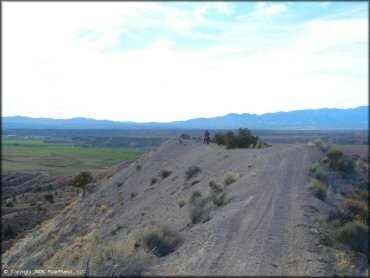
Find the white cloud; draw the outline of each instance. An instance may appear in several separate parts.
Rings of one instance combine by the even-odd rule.
[[[367,104],[368,21],[363,19],[329,20],[313,20],[291,26],[273,26],[261,23],[244,24],[211,20],[206,16],[215,9],[204,2],[190,10],[182,10],[153,3],[104,3],[100,2],[82,3],[8,3],[3,4],[3,114],[42,117],[68,118],[80,116],[101,119],[145,121],[167,121],[200,117],[218,116],[232,112],[239,113],[258,113],[309,108],[332,107],[354,107]],[[160,31],[171,30],[186,38],[216,40],[214,46],[202,49],[175,48],[176,38],[158,36],[149,45],[120,52],[101,53],[102,49],[115,44],[129,33],[141,36],[141,31],[154,27]],[[278,14],[277,4],[262,3],[254,10],[262,15]],[[219,36],[195,31],[197,26],[210,26],[222,31]],[[93,32],[90,37],[79,36],[82,29]],[[228,7],[221,4],[220,13],[228,14]]]
[[[250,13],[238,16],[237,19],[239,20],[243,20],[249,18],[258,18],[267,17],[279,14],[287,11],[288,10],[288,6],[284,4],[268,4],[264,2],[258,2],[255,6],[254,10]]]

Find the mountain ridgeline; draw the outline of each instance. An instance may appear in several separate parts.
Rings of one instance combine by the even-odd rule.
[[[197,118],[184,121],[178,121],[162,123],[152,122],[148,123],[124,122],[105,120],[99,120],[83,118],[61,119],[39,118],[32,118],[19,116],[11,117],[2,117],[2,125],[3,129],[101,129],[203,129],[207,128],[214,129],[233,129],[245,126],[255,129],[309,129],[313,130],[318,129],[354,129],[361,130],[368,129],[369,106],[362,106],[357,108],[349,109],[326,108],[320,109],[309,109],[286,112],[268,113],[260,115],[244,113],[245,114],[237,114],[233,113],[222,116],[210,118]]]

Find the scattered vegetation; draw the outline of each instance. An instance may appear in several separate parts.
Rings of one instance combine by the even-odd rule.
[[[251,131],[247,128],[239,128],[237,133],[236,135],[233,131],[229,131],[225,133],[223,132],[216,132],[212,138],[212,141],[220,145],[225,145],[226,149],[243,148],[262,148],[270,146],[270,145],[258,140],[258,136],[253,136]]]
[[[162,257],[167,255],[171,253],[177,249],[182,242],[181,236],[176,232],[168,227],[164,225],[160,226],[156,226],[152,225],[144,233],[144,234],[138,237],[137,242],[139,246],[143,245],[145,248],[158,257]]]
[[[6,207],[13,207],[14,205],[12,201],[8,201],[7,203],[6,201]]]
[[[163,179],[168,177],[172,172],[171,171],[162,169],[160,173],[160,175],[162,178]]]
[[[232,171],[229,171],[227,175],[224,180],[225,184],[225,185],[229,185],[235,182],[240,179],[242,175],[240,173]]]
[[[192,178],[197,176],[201,171],[200,167],[199,167],[195,165],[194,165],[190,167],[189,167],[185,174],[186,174],[186,180],[188,180]]]

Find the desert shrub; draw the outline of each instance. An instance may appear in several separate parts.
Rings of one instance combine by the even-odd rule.
[[[155,184],[158,180],[156,177],[151,177],[150,181],[150,185],[151,185]]]
[[[105,213],[108,209],[108,207],[106,205],[102,204],[99,209],[101,212]]]
[[[51,194],[46,194],[45,196],[44,194],[44,199],[50,203],[54,203],[54,196]]]
[[[339,171],[346,173],[352,173],[354,171],[355,167],[355,161],[349,157],[348,156],[344,156],[338,161],[337,165]]]
[[[230,198],[228,198],[225,192],[221,194],[217,196],[218,195],[213,195],[213,199],[212,200],[215,205],[220,206],[226,205],[228,202],[229,204]]]
[[[185,198],[183,197],[182,197],[178,200],[177,204],[178,202],[179,207],[181,207],[185,206],[186,202]]]
[[[224,184],[217,182],[214,180],[210,180],[209,183],[209,185],[212,191],[219,192],[223,190],[224,188]]]
[[[9,201],[7,202],[6,203],[6,207],[13,207],[14,206],[13,202]]]
[[[327,175],[326,171],[324,170],[320,164],[316,163],[313,167],[310,168],[310,174],[317,179],[325,181],[324,180],[326,179]]]
[[[84,198],[85,194],[85,186],[93,181],[93,178],[90,172],[86,171],[83,171],[73,178],[72,183],[73,186],[80,188],[84,191],[83,192],[82,198]]]
[[[355,167],[355,161],[351,158],[348,156],[344,155],[342,151],[339,150],[334,148],[331,148],[327,153],[327,157],[330,161],[330,166],[334,169],[341,172],[346,173],[351,173],[354,171]]]
[[[208,197],[203,198],[200,192],[198,191],[194,191],[191,196],[189,202],[189,215],[192,222],[194,224],[202,222],[205,222],[211,219],[210,215],[212,202],[212,198]]]
[[[259,140],[255,146],[256,149],[260,149],[268,146],[270,145],[267,145],[267,144],[260,141]],[[252,143],[251,145],[253,145]]]
[[[12,239],[16,237],[16,233],[10,225],[7,225],[7,226],[4,231],[4,239],[7,240]]]
[[[135,192],[131,192],[130,195],[131,199],[135,198],[135,197],[139,194]]]
[[[142,236],[139,236],[138,241],[139,243],[144,245],[145,248],[149,250],[155,255],[159,257],[165,256],[175,251],[179,246],[182,242],[182,238],[178,233],[171,229],[167,226],[151,226],[146,230]]]
[[[327,221],[330,222],[337,221],[341,224],[339,225],[342,226],[347,223],[353,220],[354,219],[352,215],[350,215],[347,213],[341,210],[337,211],[333,211],[329,212],[328,216],[327,217]]]
[[[312,191],[313,195],[321,200],[325,200],[326,198],[327,193],[327,189],[323,187],[321,183],[317,182],[313,182],[312,189]]]
[[[334,162],[339,160],[344,155],[343,152],[335,148],[330,148],[327,153],[327,156],[330,161]]]
[[[348,245],[357,251],[362,252],[366,254],[368,253],[368,238],[369,228],[368,226],[363,224],[356,221],[353,221],[346,224],[342,227],[337,230],[335,234],[335,238],[339,241]]]
[[[168,177],[172,172],[167,170],[161,170],[160,175],[162,178],[163,179]]]
[[[354,185],[358,188],[361,189],[363,189],[368,190],[369,186],[369,182],[368,177],[362,176],[360,177],[358,177]]]
[[[113,218],[107,217],[109,218],[104,219],[104,223],[107,224],[111,224],[113,220],[111,219]]]
[[[229,171],[227,175],[224,180],[225,184],[225,185],[229,185],[235,182],[240,179],[242,175],[240,173],[232,171]]]
[[[366,204],[364,202],[357,200],[353,198],[349,198],[345,201],[344,206],[345,210],[346,209],[355,215],[361,213]]]
[[[230,131],[228,131],[225,136],[225,145],[226,149],[230,149],[238,147],[237,146],[237,140],[235,135],[234,132]]]
[[[365,201],[358,200],[353,197],[351,197],[346,200],[343,206],[350,214],[354,215],[357,220],[362,223],[367,224],[368,224],[369,212],[369,208],[367,200]]]
[[[75,260],[79,260],[81,257],[81,253],[80,252],[76,252],[73,256],[74,261]]]
[[[188,180],[198,175],[201,171],[201,170],[199,166],[194,165],[190,167],[189,167],[185,174],[186,176],[186,180]]]
[[[180,135],[180,139],[189,140],[191,139],[191,136],[188,134],[184,133]]]
[[[122,271],[121,269],[117,275],[120,277],[140,277],[143,272],[147,267],[150,263],[150,259],[151,259],[145,251],[141,249],[139,249],[130,254],[124,259]]]
[[[227,149],[238,148],[248,148],[251,144],[256,145],[258,141],[258,136],[253,136],[251,132],[248,128],[240,128],[238,129],[238,133],[236,136],[233,131],[228,131],[225,136],[225,146]]]
[[[227,135],[223,132],[216,132],[213,137],[212,139],[212,143],[213,142],[219,145],[225,145],[226,143],[225,136]]]
[[[316,138],[318,139],[314,139],[313,143],[317,148],[321,148],[324,144],[323,140],[320,138]]]

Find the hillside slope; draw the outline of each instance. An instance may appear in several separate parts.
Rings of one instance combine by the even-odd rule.
[[[320,158],[320,153],[306,145],[281,145],[263,149],[241,149],[229,150],[213,145],[205,145],[195,141],[174,139],[165,142],[157,149],[145,155],[102,182],[89,187],[85,198],[74,203],[52,220],[33,230],[3,256],[3,268],[36,269],[41,266],[56,269],[86,269],[89,275],[116,275],[129,273],[155,275],[327,275],[327,267],[324,256],[325,249],[304,226],[309,224],[311,215],[309,206],[315,199],[309,191],[309,167]],[[198,190],[205,196],[210,193],[209,180],[223,182],[229,171],[240,173],[242,177],[222,190],[230,200],[219,206],[209,205],[210,220],[203,223],[192,223],[189,216],[189,199],[193,191]],[[152,226],[166,224],[180,235],[181,242],[175,251],[163,257],[145,256],[136,238]],[[185,172],[193,165],[200,167],[201,172],[187,180]],[[172,172],[166,177],[161,177],[161,169]],[[181,198],[185,199],[185,205],[180,207],[178,203]],[[139,269],[132,270],[134,263]]]

